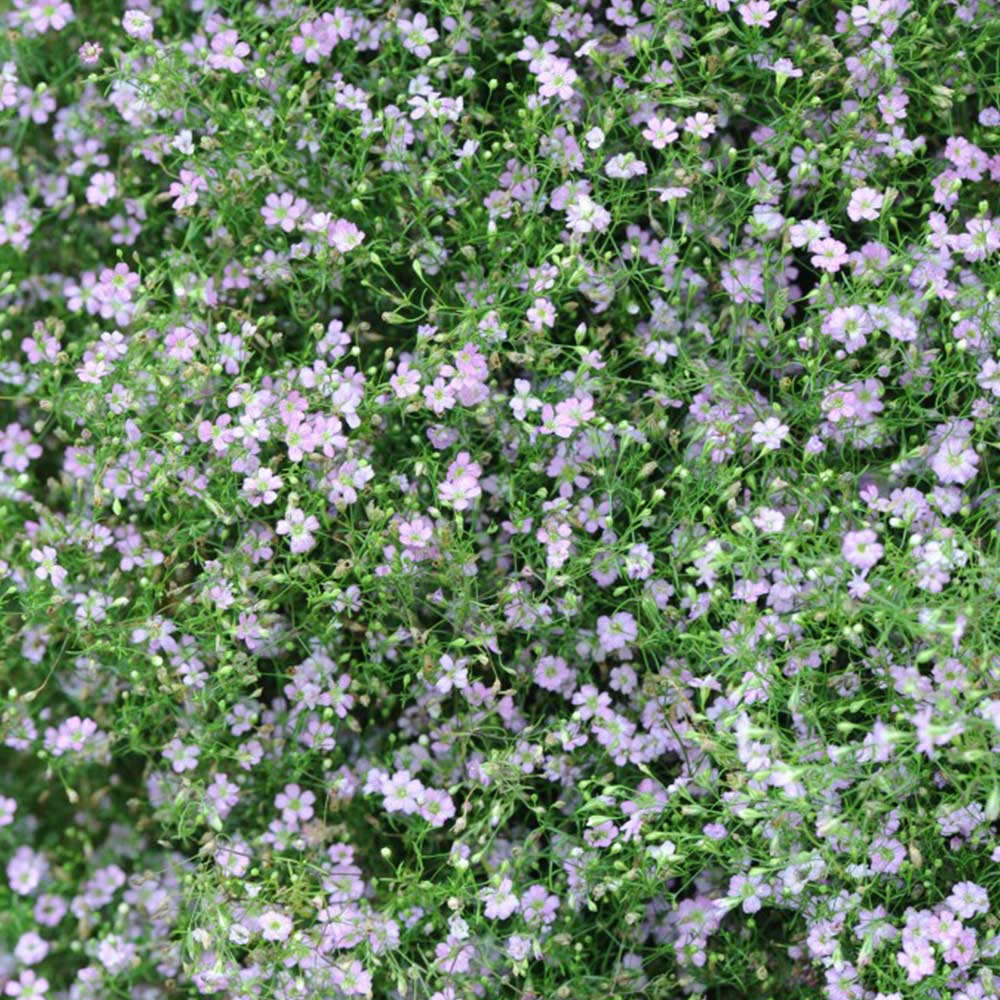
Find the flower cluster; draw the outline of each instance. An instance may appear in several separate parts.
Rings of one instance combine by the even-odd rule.
[[[0,11],[0,995],[21,1000],[343,998],[823,997],[827,1000],[1000,999],[1000,652],[994,607],[1000,596],[1000,296],[1000,116],[995,76],[1000,29],[998,0],[829,2],[600,0],[451,3],[10,0]]]

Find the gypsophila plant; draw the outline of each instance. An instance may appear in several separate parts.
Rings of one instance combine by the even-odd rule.
[[[994,0],[329,0],[7,0],[0,14],[0,995],[16,1000],[369,998],[373,1000],[770,998],[1000,1000],[1000,208],[1000,5]]]

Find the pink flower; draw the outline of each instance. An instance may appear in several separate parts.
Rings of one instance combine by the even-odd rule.
[[[268,910],[261,914],[257,921],[261,935],[265,941],[278,942],[285,941],[291,934],[293,924],[289,917],[275,910]]]
[[[35,965],[42,961],[50,951],[50,945],[34,930],[26,932],[20,936],[14,950],[15,957],[25,965]],[[2,808],[2,801],[0,801],[0,808]]]
[[[0,437],[0,453],[2,453],[2,465],[17,472],[23,472],[27,470],[31,461],[38,458],[42,455],[42,447],[33,441],[30,432],[17,423],[10,423]]]
[[[455,814],[455,807],[450,795],[445,791],[430,788],[425,791],[420,807],[420,816],[434,827],[439,828],[445,825]]]
[[[544,327],[552,328],[556,317],[556,311],[551,301],[546,298],[536,298],[533,304],[527,311],[527,318],[532,327],[536,332],[540,332]]]
[[[935,453],[930,462],[931,467],[942,483],[954,483],[963,485],[975,478],[978,469],[979,457],[966,438],[955,435],[948,438]]]
[[[837,386],[824,397],[822,405],[829,421],[835,423],[855,416],[858,411],[858,402],[853,391],[842,386]]]
[[[700,139],[707,139],[716,132],[716,127],[714,117],[704,112],[697,112],[696,114],[685,118],[683,122],[683,128],[686,133],[691,134]]]
[[[276,797],[274,806],[282,812],[282,818],[285,823],[291,824],[299,822],[307,822],[314,814],[315,795],[312,791],[302,790],[298,784],[288,784]]]
[[[231,28],[215,35],[211,42],[211,53],[208,59],[209,66],[214,69],[224,69],[236,73],[242,72],[246,67],[242,59],[250,54],[250,48],[248,44],[239,40],[237,32]]]
[[[767,0],[749,0],[749,2],[741,4],[737,9],[744,23],[752,27],[767,28],[777,15],[771,8]]]
[[[547,926],[555,921],[560,902],[559,897],[549,893],[545,887],[540,885],[533,885],[522,897],[520,909],[523,917],[528,924],[539,924]]]
[[[566,206],[567,224],[576,235],[583,235],[593,231],[603,232],[610,225],[611,217],[607,210],[592,200],[587,194],[581,193],[571,203]]]
[[[288,535],[290,539],[290,548],[292,553],[299,554],[309,551],[316,544],[316,540],[312,533],[319,529],[320,525],[316,517],[312,515],[306,515],[301,509],[295,508],[288,511],[285,518],[281,519],[276,526],[276,533],[280,535]]]
[[[245,478],[243,484],[243,491],[246,495],[248,504],[253,507],[263,504],[268,505],[274,503],[283,484],[281,477],[274,474],[271,469],[262,466],[251,476]]]
[[[316,64],[331,54],[333,49],[340,40],[349,36],[353,22],[342,8],[337,8],[333,15],[327,13],[315,21],[305,21],[300,25],[299,34],[294,37],[291,45],[293,53],[302,57],[306,63]]]
[[[98,172],[93,175],[85,192],[88,203],[95,206],[102,207],[115,197],[117,193],[117,185],[114,175],[110,172]]]
[[[68,753],[81,754],[91,745],[95,746],[102,736],[95,721],[91,719],[72,716],[64,721],[57,729],[47,728],[45,741],[47,749],[56,757]]]
[[[207,183],[198,173],[185,169],[181,169],[179,181],[174,181],[171,185],[168,192],[169,196],[175,198],[171,206],[177,211],[191,207],[197,203],[200,190],[207,190]]]
[[[384,806],[387,812],[411,814],[416,808],[414,793],[421,790],[423,786],[418,782],[414,782],[406,769],[395,772],[391,777],[385,777],[381,782],[380,792],[384,798]]]
[[[179,738],[174,738],[163,748],[163,756],[170,761],[173,771],[178,774],[196,769],[201,748],[195,745],[184,745]]]
[[[425,386],[423,393],[425,403],[432,412],[439,416],[455,406],[456,399],[449,386],[442,377],[437,377],[430,386]]]
[[[127,10],[122,19],[123,28],[129,36],[141,40],[148,40],[152,38],[153,32],[153,22],[149,15],[143,11],[136,9]]]
[[[959,236],[956,241],[966,260],[973,262],[983,260],[1000,249],[1000,221],[987,219],[971,219],[966,222],[967,233]]]
[[[980,914],[985,914],[989,912],[990,904],[987,890],[977,884],[970,881],[965,881],[955,885],[946,903],[963,919],[969,920]]]
[[[884,196],[876,190],[868,187],[862,187],[853,191],[847,209],[848,217],[853,221],[857,222],[862,220],[873,221],[877,219],[884,202]]]
[[[834,273],[850,260],[845,244],[833,238],[819,238],[809,243],[809,250],[812,255],[811,263],[816,267],[829,273]]]
[[[4,991],[7,996],[20,1000],[42,1000],[46,997],[49,985],[48,981],[44,978],[37,976],[35,972],[29,969],[22,971],[16,981],[12,979],[7,981]]]
[[[884,547],[878,542],[876,533],[870,529],[863,529],[855,532],[850,532],[845,535],[842,546],[842,553],[848,563],[858,569],[865,571],[869,570],[883,557]]]
[[[643,137],[652,144],[655,149],[659,150],[665,148],[667,144],[676,141],[679,135],[676,128],[676,123],[668,117],[659,118],[653,115],[647,122],[647,126],[642,133]]]
[[[442,672],[436,678],[434,686],[436,690],[443,694],[447,694],[454,689],[463,690],[468,686],[467,659],[463,657],[454,658],[447,654],[443,654],[438,662]]]
[[[196,350],[198,346],[198,339],[194,332],[185,327],[174,327],[167,335],[164,341],[167,356],[184,363],[194,360]]]
[[[417,13],[412,19],[400,18],[396,21],[397,28],[401,35],[403,47],[421,59],[428,59],[431,55],[430,43],[438,40],[440,34],[433,28],[428,26],[428,21],[424,13]]]
[[[571,685],[575,676],[564,659],[558,656],[546,655],[541,658],[535,668],[533,678],[536,684],[547,690],[555,692],[561,692]],[[571,686],[567,695],[573,690]]]
[[[561,101],[568,101],[574,94],[573,84],[579,77],[567,59],[547,54],[538,72],[539,90],[540,96],[544,98],[558,97]]]
[[[779,85],[782,81],[782,78],[797,78],[803,76],[803,70],[796,67],[792,61],[786,57],[782,57],[775,61],[770,68],[779,79]]]
[[[764,534],[772,534],[779,533],[785,528],[785,516],[779,511],[771,508],[763,507],[758,509],[752,519],[752,523]]]
[[[474,501],[481,495],[481,488],[476,480],[469,477],[464,477],[456,480],[447,480],[439,485],[438,494],[440,501],[458,511],[463,511],[469,509]]]
[[[98,62],[103,51],[103,47],[98,42],[92,41],[87,41],[80,45],[78,51],[78,55],[81,61],[86,65],[93,65]]]
[[[789,428],[776,417],[772,416],[763,421],[754,422],[752,429],[752,442],[760,445],[767,451],[779,450],[782,441],[788,436]]]
[[[56,588],[60,587],[68,575],[66,570],[58,565],[56,550],[50,546],[44,546],[41,550],[37,548],[32,549],[30,555],[32,560],[39,564],[35,571],[35,576],[39,579],[44,580],[48,579]]]
[[[508,918],[518,909],[520,901],[512,891],[513,887],[512,881],[508,878],[503,878],[496,888],[487,888],[480,891],[480,898],[484,903],[484,915],[491,920],[504,920]]]
[[[900,966],[908,973],[908,983],[914,984],[934,972],[936,965],[933,957],[928,947],[924,946],[913,950],[903,950],[897,953],[897,959]]]
[[[332,222],[327,229],[327,240],[329,245],[341,253],[346,253],[360,246],[366,236],[365,232],[349,221],[344,219],[339,219]]]
[[[552,433],[561,438],[569,438],[575,429],[594,418],[595,414],[592,397],[587,396],[582,398],[572,397],[555,405],[554,412],[550,415],[546,412],[551,408],[546,405],[543,409],[543,423],[547,423],[551,428]]]
[[[602,650],[607,653],[625,649],[628,644],[636,639],[638,634],[638,626],[634,617],[629,612],[619,612],[612,616],[600,616],[597,621],[597,632]]]
[[[52,30],[57,31],[62,29],[75,18],[71,3],[50,0],[50,2],[33,4],[27,9],[31,19],[29,23],[32,31],[39,34]]]
[[[409,363],[404,361],[400,365],[389,381],[394,392],[399,400],[411,397],[418,393],[421,379],[419,371],[411,367]]]
[[[792,246],[798,248],[806,246],[815,240],[829,236],[829,225],[823,220],[806,219],[795,223],[788,230],[789,240]]]
[[[337,990],[348,997],[353,996],[372,997],[372,976],[356,958],[348,962],[342,963],[335,967],[333,977]]]
[[[265,205],[260,209],[265,223],[268,227],[280,227],[285,233],[292,233],[307,210],[308,204],[304,199],[296,197],[288,191],[281,194],[272,193],[268,194],[265,200]]]

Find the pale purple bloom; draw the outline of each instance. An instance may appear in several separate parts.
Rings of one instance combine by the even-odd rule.
[[[49,870],[49,864],[44,854],[35,851],[27,845],[23,845],[16,848],[11,855],[6,867],[6,874],[10,888],[14,893],[24,896],[31,895]]]
[[[257,919],[258,928],[263,939],[272,942],[283,942],[290,936],[293,925],[291,919],[284,914],[276,910],[265,910]]]
[[[518,909],[520,902],[518,898],[512,891],[513,886],[511,880],[505,876],[495,888],[487,888],[480,891],[480,898],[484,903],[484,914],[489,919],[505,920],[509,917]]]
[[[872,221],[877,219],[884,202],[884,197],[881,192],[869,187],[862,187],[854,190],[851,195],[847,210],[847,214],[852,221],[857,222],[864,220]]]
[[[244,58],[250,55],[250,48],[248,44],[239,40],[237,32],[231,28],[217,33],[211,40],[211,52],[208,59],[209,66],[215,69],[222,69],[237,73],[242,72],[245,68]]]
[[[785,516],[779,511],[766,507],[762,507],[757,510],[752,519],[753,524],[764,534],[774,534],[779,533],[785,528]]]
[[[420,803],[419,811],[422,818],[430,823],[432,827],[443,827],[455,814],[455,808],[452,798],[446,791],[429,788],[424,790]]]
[[[603,650],[608,653],[623,649],[631,642],[635,640],[638,634],[638,627],[635,619],[629,612],[619,612],[610,617],[601,615],[597,622],[597,633]]]
[[[643,137],[657,150],[663,149],[670,143],[676,141],[679,135],[676,128],[676,123],[668,117],[651,116],[647,121],[646,126],[642,133]]]
[[[438,32],[433,28],[429,26],[426,15],[421,12],[414,15],[412,19],[399,18],[395,24],[402,37],[402,43],[405,48],[421,59],[428,59],[431,55],[431,44],[439,38]]]
[[[761,445],[765,451],[771,451],[778,450],[789,432],[788,426],[782,423],[778,417],[770,416],[764,420],[755,422],[752,428],[752,439],[753,443]]]
[[[736,8],[744,23],[749,26],[767,28],[777,15],[771,8],[767,0],[749,0]]]
[[[812,255],[810,259],[813,266],[830,273],[838,271],[849,259],[846,246],[838,240],[831,238],[813,239],[809,246],[809,250]]]
[[[117,184],[114,174],[108,171],[96,172],[91,178],[85,194],[88,203],[98,207],[104,206],[118,194]]]
[[[58,757],[68,753],[81,754],[87,751],[88,747],[96,749],[102,735],[94,719],[72,716],[60,724],[58,728],[46,730],[45,744],[47,748],[54,756]]]
[[[265,223],[268,227],[280,227],[285,233],[291,233],[305,214],[308,205],[304,198],[294,196],[289,192],[284,192],[280,194],[272,192],[266,196],[264,205],[261,210]]]
[[[571,231],[578,235],[584,235],[594,231],[602,231],[608,228],[612,219],[609,212],[600,205],[595,202],[587,195],[580,193],[566,208],[567,224]]]
[[[527,890],[521,898],[520,910],[526,922],[530,925],[539,924],[543,926],[547,926],[554,922],[560,905],[559,897],[550,893],[544,886],[534,885]]]
[[[863,529],[859,531],[849,532],[845,535],[842,545],[842,553],[845,559],[855,568],[865,571],[870,570],[881,559],[885,548],[878,542],[876,533],[870,529]]]
[[[122,24],[127,34],[140,40],[148,40],[152,38],[153,32],[153,21],[146,12],[136,9],[128,9],[122,17]]]
[[[313,806],[316,800],[315,794],[308,790],[303,791],[298,784],[293,783],[285,786],[284,790],[278,794],[275,800],[275,807],[281,811],[283,820],[287,823],[305,822],[312,818],[314,811]]]
[[[361,245],[365,238],[365,232],[351,222],[345,219],[337,219],[330,223],[327,230],[327,240],[329,245],[341,253],[347,253]]]
[[[873,842],[869,853],[872,871],[876,873],[894,873],[899,870],[906,857],[906,851],[902,844],[895,838],[882,836],[877,836]]]
[[[32,930],[24,933],[20,936],[14,949],[14,956],[22,963],[29,966],[37,964],[45,958],[50,949],[50,945],[36,931]]]
[[[68,574],[66,570],[57,563],[57,554],[55,548],[45,545],[41,549],[33,548],[30,553],[31,560],[39,564],[34,572],[36,577],[41,580],[50,580],[53,585],[58,588],[65,582]]]
[[[932,457],[930,464],[933,471],[943,483],[953,483],[964,485],[976,477],[979,461],[978,453],[969,445],[968,439],[956,435],[948,437]]]
[[[37,975],[33,970],[22,970],[17,979],[8,979],[4,991],[6,995],[17,1000],[43,1000],[47,995],[49,985],[48,980]]]
[[[252,475],[245,478],[243,484],[243,491],[251,507],[256,507],[262,504],[269,505],[274,503],[283,484],[282,478],[274,473],[267,467],[262,466]]]
[[[897,962],[907,973],[909,983],[914,984],[935,972],[936,964],[928,946],[916,947],[910,950],[905,949],[897,953]]]
[[[946,901],[953,911],[965,920],[972,919],[976,916],[988,913],[990,908],[987,890],[970,880],[956,884],[953,888],[951,894]]]
[[[285,517],[279,520],[275,528],[276,534],[289,536],[291,552],[297,554],[302,554],[312,549],[317,544],[313,532],[319,530],[320,524],[314,515],[307,515],[301,509],[293,508],[286,512]]]
[[[198,758],[201,752],[198,746],[191,744],[184,744],[180,739],[175,737],[164,747],[163,755],[171,764],[173,771],[178,774],[195,769],[198,764]]]

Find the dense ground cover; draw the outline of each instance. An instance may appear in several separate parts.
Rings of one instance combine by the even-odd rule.
[[[431,998],[779,997],[996,999],[1000,994],[1000,569],[998,527],[1000,9],[986,0],[501,2],[351,3],[13,0],[0,8],[0,891],[0,991],[12,998],[332,997]]]

